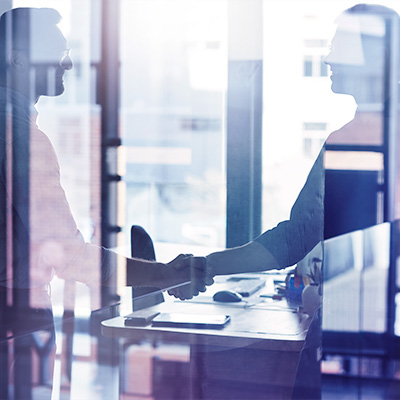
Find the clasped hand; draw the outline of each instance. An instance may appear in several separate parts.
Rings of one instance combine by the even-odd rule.
[[[184,255],[182,254],[166,265],[171,268],[171,273],[181,277],[186,277],[182,282],[182,286],[176,287],[168,290],[168,294],[173,296],[182,300],[190,299],[202,292],[206,291],[206,286],[212,285],[214,283],[213,274],[207,265],[207,261],[205,257],[196,257],[192,255]]]

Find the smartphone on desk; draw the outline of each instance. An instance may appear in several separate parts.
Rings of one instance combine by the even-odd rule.
[[[124,318],[124,322],[125,326],[142,326],[149,325],[154,318],[161,313],[157,312],[149,312],[146,310],[140,310],[127,315]]]
[[[221,329],[229,323],[230,319],[230,315],[210,315],[192,314],[170,313],[161,313],[152,320],[152,326],[157,327],[176,327],[198,329]]]

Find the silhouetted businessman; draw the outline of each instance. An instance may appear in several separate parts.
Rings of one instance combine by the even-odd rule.
[[[56,153],[48,137],[36,124],[37,111],[34,106],[41,96],[60,96],[64,91],[64,74],[73,67],[67,42],[57,26],[61,18],[58,12],[52,9],[17,8],[6,12],[0,17],[0,308],[0,328],[2,367],[1,398],[6,397],[9,384],[6,365],[7,353],[3,345],[7,338],[14,337],[15,349],[13,357],[14,375],[14,390],[16,398],[26,398],[31,382],[29,359],[32,346],[31,333],[39,329],[48,331],[51,337],[48,352],[54,352],[54,333],[49,284],[55,274],[66,280],[80,281],[94,288],[106,283],[116,270],[118,256],[125,264],[133,285],[166,288],[189,281],[197,272],[190,268],[176,268],[187,256],[181,255],[168,264],[119,256],[114,252],[85,242],[76,225],[60,182],[60,172]],[[199,290],[204,290],[203,276],[198,275],[195,288],[192,284],[191,295],[198,294]],[[102,283],[95,272],[101,269]]]
[[[358,106],[353,120],[329,136],[325,144],[346,143],[356,143],[362,134],[363,143],[374,144],[382,140],[382,131],[385,121],[382,110],[385,104],[391,100],[385,87],[385,64],[390,53],[390,45],[386,38],[386,21],[392,22],[393,26],[399,23],[399,16],[394,10],[378,5],[359,4],[341,13],[337,20],[337,31],[332,41],[331,50],[324,61],[331,69],[332,92],[353,96]],[[319,247],[324,238],[324,218],[326,217],[324,207],[325,181],[324,159],[325,147],[323,147],[317,158],[299,195],[291,210],[290,219],[282,222],[245,245],[228,249],[208,255],[206,271],[210,276],[285,268],[296,264],[313,250],[320,253]],[[368,106],[374,103],[382,108],[370,111]],[[178,296],[183,293],[181,289],[170,290]],[[310,273],[303,265],[301,273],[305,275]],[[347,199],[343,197],[343,209]]]
[[[383,140],[383,128],[390,118],[396,119],[397,115],[384,114],[384,110],[388,110],[388,103],[397,99],[391,97],[385,78],[385,68],[391,57],[396,57],[391,52],[388,29],[396,29],[399,25],[399,15],[391,9],[378,5],[359,4],[341,13],[337,20],[337,30],[332,42],[330,52],[324,61],[331,69],[332,92],[353,96],[358,106],[353,120],[330,135],[325,144],[381,144]],[[347,218],[344,213],[350,200],[346,194],[342,194],[341,203],[336,209],[334,215],[327,214],[325,194],[325,145],[313,166],[305,184],[291,210],[290,219],[282,222],[245,245],[210,254],[206,258],[206,270],[209,278],[220,275],[280,269],[295,265],[298,276],[307,277],[309,282],[322,286],[322,273],[313,274],[314,260],[323,261],[324,219],[342,221]],[[299,363],[293,397],[297,399],[316,399],[320,397],[320,375],[319,362],[321,358],[321,327],[320,304],[316,304],[315,313]],[[187,295],[182,287],[168,292],[184,300]],[[398,91],[398,70],[394,81],[394,90]]]

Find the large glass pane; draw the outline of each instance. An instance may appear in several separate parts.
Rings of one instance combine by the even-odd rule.
[[[91,345],[97,341],[89,336],[89,321],[91,310],[100,308],[101,253],[100,246],[100,183],[100,107],[95,104],[93,66],[99,59],[94,42],[99,46],[99,30],[94,41],[93,36],[99,23],[98,2],[86,1],[16,1],[2,2],[2,11],[17,9],[2,18],[2,111],[6,116],[6,133],[11,149],[3,159],[8,161],[3,170],[6,177],[7,231],[7,271],[1,285],[6,294],[6,307],[1,309],[6,334],[10,339],[2,356],[11,367],[6,384],[1,383],[3,398],[60,398],[73,390],[83,395],[83,390],[93,385],[92,379],[85,382],[76,378],[79,374],[72,362],[73,357],[84,357],[88,371],[95,375],[97,352]],[[85,248],[92,248],[87,254]]]
[[[171,259],[177,251],[195,248],[197,253],[203,248],[225,247],[225,156],[224,152],[225,96],[227,73],[226,1],[152,1],[121,1],[121,127],[126,160],[126,174],[124,178],[126,185],[127,208],[125,230],[128,241],[130,225],[139,225],[146,229],[156,244],[157,259]]]
[[[396,361],[399,331],[399,232],[398,89],[400,22],[394,11],[367,4],[355,6],[354,0],[0,0],[0,11],[23,7],[49,7],[56,10],[19,10],[0,21],[0,326],[0,399],[137,399],[251,399],[349,397],[396,397],[400,371]],[[400,12],[398,0],[377,1]],[[179,252],[208,258],[182,256],[168,264]],[[112,252],[98,246],[103,243],[116,245]]]

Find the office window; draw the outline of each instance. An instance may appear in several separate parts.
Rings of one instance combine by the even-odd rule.
[[[325,131],[327,128],[327,124],[323,122],[305,122],[303,126],[305,131]]]
[[[304,42],[304,46],[308,48],[326,48],[328,45],[328,41],[325,39],[305,39]]]
[[[326,138],[327,134],[327,124],[319,122],[305,122],[303,125],[303,135],[304,155],[310,158],[315,159],[321,150]]]
[[[324,77],[328,76],[328,68],[324,61],[324,60],[328,46],[328,39],[304,39],[303,45],[305,53],[304,57],[303,66],[303,77]]]
[[[303,67],[303,77],[328,77],[328,68],[324,61],[324,56],[316,54],[308,55],[304,56]]]
[[[309,77],[313,76],[313,61],[312,57],[305,57],[304,60],[304,75],[305,77]]]
[[[121,1],[121,132],[126,153],[126,174],[124,178],[126,185],[127,205],[125,227],[128,241],[130,225],[141,225],[149,232],[156,244],[156,253],[161,258],[174,256],[174,249],[183,249],[188,246],[212,248],[225,246],[225,157],[224,153],[225,121],[225,96],[227,73],[226,1],[219,1],[211,3],[175,1]]]
[[[325,77],[328,76],[328,66],[325,64],[324,59],[326,57],[322,56],[320,58],[320,75],[321,77]]]

